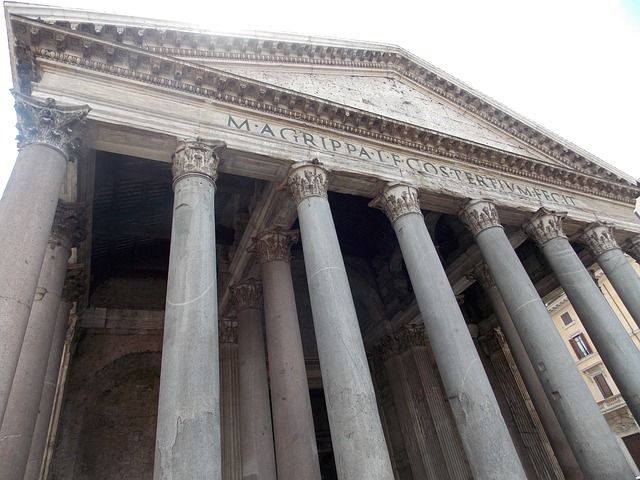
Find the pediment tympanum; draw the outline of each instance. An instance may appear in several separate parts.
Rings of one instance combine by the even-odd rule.
[[[425,89],[389,75],[385,76],[361,75],[356,74],[279,71],[274,69],[222,66],[218,68],[243,76],[284,88],[288,88],[376,114],[390,117],[394,119],[489,147],[554,163],[552,159],[540,153],[514,137],[496,128],[462,108]]]

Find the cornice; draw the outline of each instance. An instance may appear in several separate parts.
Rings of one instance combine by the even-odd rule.
[[[513,117],[481,96],[454,83],[400,51],[313,45],[292,41],[262,40],[188,32],[81,23],[74,26],[65,21],[55,25],[14,15],[12,19],[16,46],[16,62],[20,67],[18,83],[26,91],[30,82],[38,80],[37,61],[59,63],[145,83],[251,109],[273,115],[302,121],[405,147],[436,156],[454,159],[626,203],[633,203],[640,192],[640,188],[626,179],[608,171],[593,158],[589,159]],[[219,58],[247,61],[343,66],[347,67],[392,70],[457,104],[570,168],[547,164],[537,160],[498,150],[382,116],[176,58],[172,55],[193,58]]]

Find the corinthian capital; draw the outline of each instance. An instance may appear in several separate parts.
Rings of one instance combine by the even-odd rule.
[[[85,133],[86,117],[90,110],[90,106],[60,106],[52,97],[43,100],[22,94],[16,91],[11,91],[14,97],[17,116],[18,142],[18,149],[31,144],[44,144],[60,151],[67,159],[71,159],[81,146],[81,136]]]
[[[496,286],[495,281],[489,270],[488,265],[483,261],[482,261],[474,267],[471,273],[466,276],[469,278],[471,278],[479,282],[479,283],[483,289],[488,290]]]
[[[226,143],[219,141],[207,141],[199,139],[186,139],[179,141],[175,152],[172,157],[172,171],[174,184],[183,176],[192,174],[205,176],[215,182],[217,178],[217,170],[220,162],[219,155],[220,150],[226,147]]]
[[[87,232],[86,228],[87,224],[86,209],[84,203],[75,203],[59,202],[57,207],[51,234],[50,239],[50,243],[58,245],[63,245],[69,248],[77,245],[86,238]]]
[[[585,244],[594,256],[597,257],[610,250],[617,249],[619,247],[613,235],[613,227],[612,225],[600,222],[594,222],[585,227],[581,236],[580,237],[580,241]]]
[[[640,263],[640,235],[636,235],[628,240],[625,245],[625,250],[636,262]]]
[[[314,161],[295,164],[291,168],[288,174],[287,181],[287,185],[294,201],[296,205],[306,198],[315,196],[325,198],[327,197],[328,178],[328,172],[319,161],[315,160]]]
[[[284,261],[289,262],[290,258],[290,246],[298,241],[299,236],[297,231],[290,231],[278,228],[272,230],[259,233],[253,240],[253,244],[250,248],[250,251],[255,252],[259,262],[264,263],[274,261]]]
[[[396,331],[383,337],[380,341],[374,348],[374,355],[380,358],[384,361],[393,356],[398,355],[413,347],[421,347],[427,345],[425,331],[423,325],[418,325],[406,324]]]
[[[400,216],[410,213],[414,213],[421,214],[420,206],[417,189],[412,186],[401,183],[392,183],[387,185],[383,191],[368,205],[382,210],[387,216],[393,224]]]
[[[467,226],[474,236],[489,228],[498,227],[502,228],[499,219],[496,207],[492,201],[483,199],[472,199],[465,204],[459,212],[459,216],[462,222]]]
[[[248,309],[257,309],[261,308],[262,302],[262,287],[260,281],[254,278],[250,278],[242,282],[230,287],[232,301],[237,311]]]
[[[551,240],[558,238],[567,238],[563,231],[562,225],[562,221],[566,216],[566,212],[555,212],[542,207],[536,212],[530,220],[523,225],[524,232],[536,242],[541,247]]]

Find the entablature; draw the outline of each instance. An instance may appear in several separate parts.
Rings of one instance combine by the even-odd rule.
[[[16,73],[25,89],[39,78],[37,64],[42,59],[75,66],[208,98],[219,102],[242,105],[255,110],[280,116],[299,119],[318,125],[388,142],[401,144],[417,150],[472,162],[476,159],[530,173],[542,173],[551,178],[566,178],[567,182],[595,185],[609,198],[632,197],[625,189],[637,187],[634,180],[598,159],[552,137],[538,127],[511,121],[510,113],[498,104],[487,110],[490,100],[456,81],[440,71],[398,48],[372,44],[363,49],[358,42],[351,47],[297,43],[292,40],[261,39],[178,31],[167,29],[59,21],[54,24],[13,15],[12,28],[17,44],[14,55],[17,64]],[[556,161],[554,165],[480,145],[411,124],[246,78],[196,63],[198,58],[218,57],[239,60],[313,65],[341,62],[350,68],[387,69],[419,84],[525,142]],[[261,56],[264,48],[275,55]]]

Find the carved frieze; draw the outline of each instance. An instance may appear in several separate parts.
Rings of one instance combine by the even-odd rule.
[[[69,203],[60,201],[57,207],[49,243],[57,245],[63,245],[69,248],[76,246],[86,238],[87,232],[87,226],[86,207],[84,203]]]
[[[387,216],[393,224],[400,216],[410,213],[416,213],[421,214],[418,192],[416,188],[408,184],[396,183],[391,183],[369,204],[372,207],[382,210]]]
[[[215,182],[217,178],[217,170],[220,162],[219,155],[219,151],[227,146],[224,142],[216,141],[209,141],[199,138],[194,139],[187,139],[179,141],[175,152],[172,157],[172,171],[174,184],[182,177],[190,174],[203,175],[209,178]]]
[[[237,311],[248,309],[260,309],[262,306],[262,286],[260,281],[254,278],[251,278],[230,287],[232,303],[233,303]]]
[[[600,222],[594,222],[585,227],[581,236],[580,237],[580,241],[585,244],[596,258],[602,254],[608,251],[619,248],[613,234],[613,226],[609,224]]]
[[[636,235],[628,240],[625,245],[625,250],[636,262],[640,263],[640,235]]]
[[[315,197],[327,198],[328,176],[328,172],[319,161],[315,160],[314,161],[295,164],[290,169],[287,179],[287,185],[291,195],[296,205],[306,198]]]
[[[498,213],[496,208],[492,201],[483,199],[473,199],[466,203],[459,212],[459,216],[462,222],[467,226],[474,236],[489,228],[498,227],[502,228],[499,219]]]
[[[538,245],[542,247],[548,242],[556,238],[567,238],[563,231],[562,224],[562,220],[566,217],[566,213],[562,212],[557,212],[549,210],[543,207],[536,212],[529,221],[523,225],[523,229],[527,235],[533,239]]]
[[[291,231],[280,228],[275,229],[259,233],[253,240],[253,244],[248,251],[255,252],[258,262],[263,263],[275,261],[284,261],[289,262],[290,258],[290,246],[298,241],[299,235],[297,231]]]
[[[90,106],[67,106],[59,105],[53,98],[41,99],[22,94],[14,90],[13,93],[17,118],[18,140],[18,149],[31,144],[45,144],[60,151],[69,160],[73,159],[80,150],[82,142],[81,138],[86,129],[86,118],[90,110]]]

